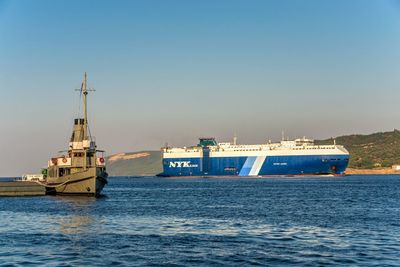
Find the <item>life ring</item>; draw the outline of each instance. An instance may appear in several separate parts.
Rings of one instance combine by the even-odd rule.
[[[67,159],[65,158],[62,159],[63,163],[67,163]]]
[[[99,159],[100,163],[104,163],[105,161],[103,157],[102,157]]]

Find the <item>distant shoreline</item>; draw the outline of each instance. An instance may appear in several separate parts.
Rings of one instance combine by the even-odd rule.
[[[400,171],[393,170],[392,168],[387,168],[367,169],[363,169],[347,168],[345,174],[348,175],[364,175],[385,174],[396,174],[400,175]],[[113,175],[109,177],[124,177],[137,178],[150,177],[154,177],[157,175],[148,174],[145,174],[141,175]],[[13,180],[20,177],[18,177],[17,177],[0,176],[1,181],[2,180],[6,179],[7,180]],[[176,176],[178,177],[163,177],[166,178],[205,178],[200,176],[182,177]],[[231,177],[218,177],[204,176],[207,178],[233,178]],[[257,176],[253,177],[247,177],[250,178],[260,178]],[[244,178],[239,176],[237,177],[232,177],[235,178]]]
[[[262,178],[293,177],[340,177],[341,175],[336,176],[331,174],[326,175],[280,175],[258,176],[249,176],[245,177],[243,176],[178,176],[162,177],[158,177],[162,179],[196,179],[200,178],[213,179],[257,179]],[[390,168],[370,169],[361,169],[347,168],[344,176],[351,175],[390,175],[395,174],[400,175],[400,171],[396,171]],[[158,176],[154,175],[121,175],[115,176],[110,176],[110,178],[118,177],[137,178],[152,178]]]
[[[386,168],[368,169],[362,169],[348,168],[346,169],[346,173],[347,175],[358,174],[400,174],[400,171],[397,171],[391,168]]]

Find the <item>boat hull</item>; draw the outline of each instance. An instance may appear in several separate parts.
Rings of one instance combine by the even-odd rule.
[[[68,195],[80,195],[95,196],[99,196],[102,190],[107,183],[107,179],[108,175],[104,172],[98,172],[94,167],[85,171],[66,176],[65,177],[51,178],[48,179],[46,185],[47,194]]]
[[[261,156],[211,157],[205,159],[201,157],[183,158],[163,158],[163,172],[159,176],[236,176],[249,177],[253,176],[294,175],[322,175],[327,174],[340,175],[344,175],[349,159],[348,155],[339,154],[337,155],[301,155],[279,156]]]

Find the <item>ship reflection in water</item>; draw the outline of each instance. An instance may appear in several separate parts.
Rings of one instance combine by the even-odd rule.
[[[53,221],[54,225],[60,225],[60,233],[67,235],[75,235],[89,233],[93,231],[92,226],[96,224],[95,221],[96,221],[95,217],[91,215],[90,208],[96,203],[96,199],[88,197],[78,196],[55,196],[56,201],[65,206],[71,211],[68,215],[60,217],[55,217],[55,220]]]

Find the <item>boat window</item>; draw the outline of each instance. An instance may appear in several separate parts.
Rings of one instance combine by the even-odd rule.
[[[52,168],[49,168],[48,175],[50,177],[55,177],[56,175],[56,170],[53,166]]]

